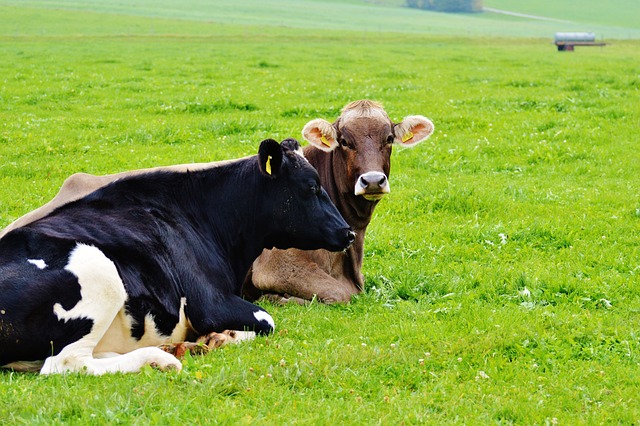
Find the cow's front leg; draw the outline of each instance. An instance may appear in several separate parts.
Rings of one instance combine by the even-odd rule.
[[[292,304],[305,305],[311,302],[314,299],[305,299],[300,297],[292,296],[288,294],[272,293],[265,293],[258,297],[259,300],[265,300],[269,302],[274,304],[278,304],[282,305],[292,303]]]
[[[196,343],[205,346],[210,350],[219,348],[232,343],[237,343],[248,340],[252,340],[256,337],[256,332],[250,331],[226,330],[221,333],[213,332],[202,336],[197,339]]]
[[[349,303],[353,295],[360,293],[359,287],[344,274],[344,268],[341,258],[322,250],[309,251],[273,249],[275,250],[265,250],[253,264],[245,282],[245,289],[251,288],[258,291],[245,292],[249,297],[256,298],[263,296],[268,300],[275,303],[304,303],[316,299],[324,303]]]
[[[256,333],[248,331],[226,330],[220,333],[212,332],[199,337],[195,342],[184,342],[163,344],[159,346],[162,350],[173,355],[178,359],[182,359],[188,351],[192,355],[202,355],[207,353],[211,350],[217,349],[232,343],[238,343],[242,341],[255,339]]]
[[[275,325],[272,317],[263,309],[235,295],[231,295],[222,301],[215,309],[211,309],[205,304],[186,304],[185,311],[195,330],[226,330],[221,332],[213,331],[203,334],[194,342],[186,342],[165,344],[160,346],[161,349],[181,359],[188,351],[192,354],[202,354],[229,344],[254,339],[257,334],[268,334],[274,331]]]

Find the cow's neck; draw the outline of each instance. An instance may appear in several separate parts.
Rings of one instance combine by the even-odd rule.
[[[364,254],[364,242],[366,230],[372,218],[374,210],[378,202],[370,202],[360,196],[354,196],[353,191],[346,193],[341,193],[337,185],[335,176],[340,172],[333,170],[332,154],[327,154],[314,148],[305,150],[305,155],[309,161],[318,171],[321,183],[345,220],[356,234],[356,239],[345,253],[350,260],[348,267],[352,280],[362,289],[364,285],[361,272]]]
[[[242,161],[248,163],[241,167],[235,166],[226,170],[222,167],[209,173],[206,178],[208,182],[203,185],[203,203],[207,212],[206,225],[206,232],[210,235],[215,235],[216,244],[222,249],[226,257],[225,262],[229,263],[233,270],[236,287],[232,291],[239,292],[245,275],[253,261],[257,258],[263,249],[265,237],[263,229],[256,221],[256,202],[259,198],[260,186],[256,184],[257,166],[250,163],[257,161],[254,157]],[[229,208],[218,208],[226,204]],[[236,189],[242,188],[241,195]]]

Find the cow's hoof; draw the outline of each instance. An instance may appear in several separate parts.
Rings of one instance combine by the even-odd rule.
[[[151,348],[142,348],[144,349],[149,349],[145,351],[146,360],[145,364],[162,371],[181,371],[182,365],[180,361],[173,355],[162,351],[158,351],[157,348],[149,347]]]
[[[149,365],[153,368],[162,371],[180,371],[182,367],[180,363],[170,362],[172,363],[165,363],[151,362]]]
[[[204,335],[197,339],[196,343],[206,346],[210,350],[219,348],[231,343],[237,343],[241,341],[254,339],[255,335],[255,332],[250,332],[230,330],[226,330],[221,333],[214,332]]]
[[[227,330],[221,333],[213,332],[202,336],[197,339],[196,342],[206,347],[210,350],[219,348],[223,346],[236,340],[236,331]]]
[[[179,359],[182,359],[188,351],[192,355],[201,355],[207,353],[210,349],[205,345],[200,343],[188,342],[182,342],[178,343],[175,343],[160,345],[160,349],[174,356]]]

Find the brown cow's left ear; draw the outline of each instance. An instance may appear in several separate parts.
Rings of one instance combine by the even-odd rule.
[[[411,147],[416,145],[430,136],[434,130],[434,126],[432,122],[424,116],[418,115],[404,117],[403,121],[395,125],[394,130],[394,134],[395,138],[394,143],[407,147]]]
[[[282,148],[278,142],[272,139],[266,139],[261,142],[258,153],[259,167],[262,174],[273,179],[277,177],[280,174],[283,158]]]
[[[338,147],[337,134],[332,124],[325,120],[321,119],[314,119],[305,125],[302,132],[304,139],[314,146],[328,153]]]

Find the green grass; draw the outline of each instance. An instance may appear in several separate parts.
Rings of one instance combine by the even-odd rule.
[[[568,1],[538,0],[534,2],[522,2],[511,0],[487,1],[485,6],[545,16],[572,22],[549,22],[490,13],[472,14],[454,14],[438,13],[402,7],[403,2],[395,1],[372,2],[361,0],[342,1],[330,0],[280,0],[276,1],[244,0],[240,2],[232,0],[195,0],[181,1],[179,6],[173,0],[133,0],[122,2],[107,0],[78,1],[72,0],[0,0],[0,5],[34,8],[41,14],[47,14],[54,10],[62,10],[111,14],[149,18],[177,19],[195,22],[206,22],[227,25],[260,26],[264,25],[308,31],[318,31],[328,36],[344,31],[358,31],[366,34],[393,33],[408,33],[484,37],[540,37],[551,39],[556,31],[594,31],[599,38],[614,39],[640,39],[640,26],[636,18],[639,14],[637,1],[631,0],[617,0],[611,3],[592,0],[581,1],[578,8]],[[55,34],[59,30],[66,34],[76,31],[66,23],[51,21],[45,29],[41,24],[32,29],[37,34]],[[107,32],[112,28],[102,23],[103,15],[87,15],[87,19],[95,22],[91,32]],[[12,21],[7,28],[16,35],[30,30],[29,21]],[[124,30],[137,32],[139,23],[129,27],[116,26],[118,31]],[[159,31],[157,27],[150,27],[151,32]],[[183,31],[193,32],[183,26]]]
[[[137,375],[46,377],[0,372],[0,420],[4,424],[146,424],[150,423],[299,424],[633,424],[640,416],[640,340],[639,329],[640,214],[638,132],[640,121],[640,47],[637,41],[620,41],[604,48],[578,48],[572,53],[558,53],[547,39],[474,39],[440,35],[301,30],[34,8],[0,7],[0,227],[51,199],[66,176],[77,171],[105,173],[164,164],[232,158],[254,153],[261,138],[298,136],[305,123],[314,117],[334,118],[346,102],[365,97],[382,101],[394,121],[410,114],[423,114],[435,121],[436,133],[415,149],[394,151],[391,179],[392,192],[379,206],[366,239],[365,258],[366,292],[349,306],[265,306],[276,320],[276,334],[187,361],[180,375],[149,370]]]
[[[631,28],[638,28],[638,16],[640,16],[640,3],[634,0],[612,0],[605,2],[594,0],[586,0],[579,3],[568,0],[561,1],[539,0],[522,1],[506,0],[484,0],[485,7],[489,7],[514,12],[568,21],[579,22],[587,24],[603,24]]]

